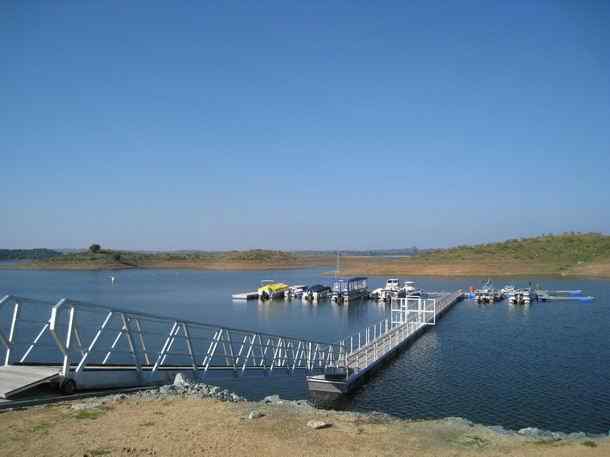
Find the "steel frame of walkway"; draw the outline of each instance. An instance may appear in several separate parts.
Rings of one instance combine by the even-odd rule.
[[[29,364],[55,366],[63,384],[69,379],[80,389],[88,389],[143,385],[171,382],[176,372],[191,371],[201,378],[210,370],[229,370],[236,374],[242,374],[250,370],[279,371],[290,374],[302,369],[307,373],[323,372],[345,364],[345,350],[339,344],[238,329],[188,320],[87,303],[63,297],[56,304],[28,298],[8,295],[0,299],[0,342],[5,348],[4,366],[17,368]],[[0,367],[0,382],[3,373]]]
[[[191,372],[200,380],[211,370],[228,370],[237,375],[252,371],[293,373],[298,370],[305,371],[310,391],[345,393],[361,383],[367,374],[377,369],[386,359],[420,334],[463,296],[462,290],[435,299],[413,298],[393,299],[390,317],[334,344],[246,330],[100,305],[64,298],[55,303],[9,295],[0,299],[0,342],[5,348],[4,367],[0,367],[0,397],[9,397],[41,382],[56,378],[58,384],[82,390],[140,386],[170,383],[178,372]],[[10,376],[12,380],[3,386],[2,380]],[[26,369],[37,365],[41,370]],[[19,386],[20,367],[23,378]]]

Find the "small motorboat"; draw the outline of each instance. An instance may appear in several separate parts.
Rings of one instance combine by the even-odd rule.
[[[308,287],[303,290],[302,297],[304,300],[311,301],[318,301],[326,298],[330,296],[331,292],[331,288],[320,284],[318,284]]]
[[[259,296],[260,300],[267,300],[279,298],[283,298],[289,289],[288,285],[283,283],[270,281],[261,281],[262,286],[257,289]]]

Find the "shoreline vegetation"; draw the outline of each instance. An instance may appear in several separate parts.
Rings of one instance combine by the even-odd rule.
[[[536,456],[540,457],[583,456],[606,456],[610,450],[610,440],[607,435],[588,435],[584,433],[554,433],[531,428],[514,431],[477,424],[461,418],[450,418],[431,420],[408,420],[374,412],[366,413],[317,409],[306,401],[287,401],[274,394],[258,402],[248,401],[219,387],[202,384],[177,384],[129,394],[119,394],[36,407],[17,409],[0,414],[0,432],[5,440],[0,455],[90,456],[113,455],[148,456],[152,455],[281,456],[297,454],[304,456],[385,456],[406,455],[418,457],[444,455],[461,456]]]
[[[419,250],[415,248],[396,250],[362,251],[341,251],[340,273],[345,276],[356,275],[383,276],[445,276],[449,277],[470,276],[547,276],[610,277],[610,236],[596,233],[568,233],[559,235],[544,235],[536,237],[509,240],[501,242],[441,249]],[[89,250],[63,253],[55,251],[38,249],[29,263],[1,264],[0,268],[56,270],[107,270],[141,268],[160,268],[206,270],[263,270],[320,267],[334,271],[336,266],[336,252],[326,251],[284,251],[260,250],[215,252],[204,251],[141,252],[103,249],[98,245],[92,245]],[[18,250],[18,256],[11,257],[11,250],[0,250],[0,259],[28,259],[26,250]]]

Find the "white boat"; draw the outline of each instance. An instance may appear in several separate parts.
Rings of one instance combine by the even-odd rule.
[[[289,286],[283,283],[275,282],[271,280],[265,280],[261,282],[261,287],[259,287],[257,291],[261,300],[267,300],[272,299],[283,298],[288,290]]]
[[[400,280],[397,278],[391,278],[386,281],[385,287],[376,289],[371,293],[372,298],[373,298],[387,302],[390,302],[392,298],[401,298],[406,296],[404,289],[400,285]]]
[[[507,296],[508,296],[512,295],[515,291],[516,289],[514,285],[505,285],[500,291],[502,295]]]
[[[285,295],[286,295],[286,298],[298,298],[302,296],[306,287],[305,285],[292,285],[294,286],[289,286],[288,290]]]
[[[371,299],[376,300],[380,300],[382,296],[384,289],[383,287],[379,287],[381,288],[377,288],[370,292],[369,297]]]
[[[400,282],[398,278],[391,278],[386,281],[385,289],[388,290],[394,290],[396,291],[400,289]]]
[[[308,287],[305,288],[302,295],[303,300],[310,301],[318,301],[327,298],[331,293],[331,288],[320,284],[319,284]]]
[[[522,305],[528,305],[533,301],[537,300],[538,297],[536,293],[529,289],[516,289],[513,294],[509,296],[509,303],[513,304]]]

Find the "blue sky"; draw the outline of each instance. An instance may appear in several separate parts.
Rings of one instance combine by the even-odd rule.
[[[3,56],[0,77],[0,168],[2,177],[0,247],[84,247],[95,241],[109,247],[143,249],[229,249],[234,248],[327,249],[447,246],[569,230],[608,232],[610,220],[610,2],[598,1],[556,1],[496,2],[182,2],[4,2],[0,8],[0,50]]]

